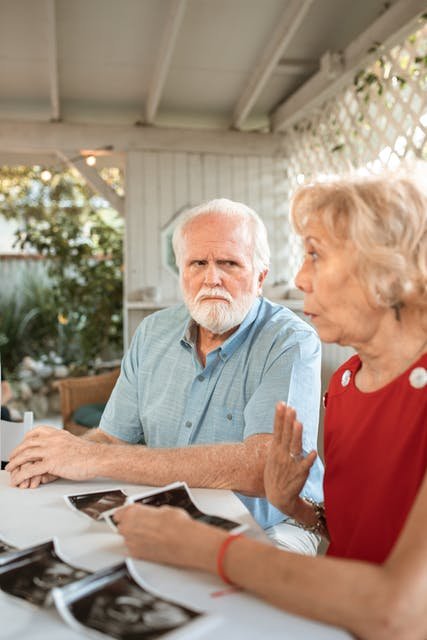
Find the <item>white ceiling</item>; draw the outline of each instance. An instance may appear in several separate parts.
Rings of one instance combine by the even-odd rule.
[[[337,69],[326,68],[330,78],[346,68],[345,51],[361,40],[365,51],[378,35],[387,37],[422,10],[424,2],[417,0],[207,0],[0,0],[0,126],[23,124],[58,122],[67,125],[108,125],[132,127],[137,124],[156,128],[185,128],[208,130],[270,131],[292,95],[318,73],[327,51],[341,55]],[[15,152],[13,145],[6,146],[0,133],[0,153]],[[383,31],[371,29],[385,18]]]

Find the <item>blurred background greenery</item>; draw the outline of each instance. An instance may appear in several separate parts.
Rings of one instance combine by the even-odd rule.
[[[93,368],[96,361],[120,357],[122,349],[123,220],[101,197],[94,195],[75,171],[48,171],[40,167],[2,167],[0,171],[0,216],[15,222],[15,235],[14,248],[25,254],[25,259],[9,256],[0,259],[0,347],[2,366],[6,374],[13,378],[20,363],[25,356],[67,365],[71,373],[84,374]],[[122,187],[122,177],[118,170],[110,169],[103,175],[118,192]]]

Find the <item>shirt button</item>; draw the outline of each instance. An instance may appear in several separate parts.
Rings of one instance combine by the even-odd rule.
[[[201,382],[204,381],[205,377],[203,375],[199,375],[197,379]]]
[[[188,420],[185,422],[185,426],[188,428],[191,428],[192,426],[192,422]]]
[[[227,420],[231,421],[232,419],[232,414],[230,413],[228,413],[226,417],[227,417]]]

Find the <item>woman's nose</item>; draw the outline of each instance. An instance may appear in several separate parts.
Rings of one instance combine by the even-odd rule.
[[[309,271],[306,259],[304,261],[295,277],[295,283],[296,287],[305,293],[311,291],[312,287],[311,283],[311,279],[309,275]]]

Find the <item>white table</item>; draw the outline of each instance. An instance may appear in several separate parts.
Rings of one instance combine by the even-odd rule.
[[[126,553],[121,537],[102,523],[90,522],[71,510],[62,498],[66,494],[119,486],[131,496],[149,488],[101,479],[85,483],[58,481],[35,490],[20,490],[9,486],[9,475],[3,471],[0,475],[0,537],[20,547],[36,544],[58,536],[60,549],[69,560],[89,570],[95,570],[123,561]],[[230,593],[217,577],[199,572],[172,568],[137,560],[137,570],[146,581],[165,596],[215,614],[219,617],[218,625],[203,632],[202,640],[245,640],[258,639],[344,640],[351,637],[343,631],[289,615],[243,592]],[[67,626],[55,611],[42,611],[0,592],[0,638],[22,640],[76,640],[83,637]],[[254,521],[243,505],[230,491],[202,489],[191,489],[200,508],[254,526]],[[217,591],[225,591],[224,595],[212,597]],[[255,536],[264,536],[258,531]]]

